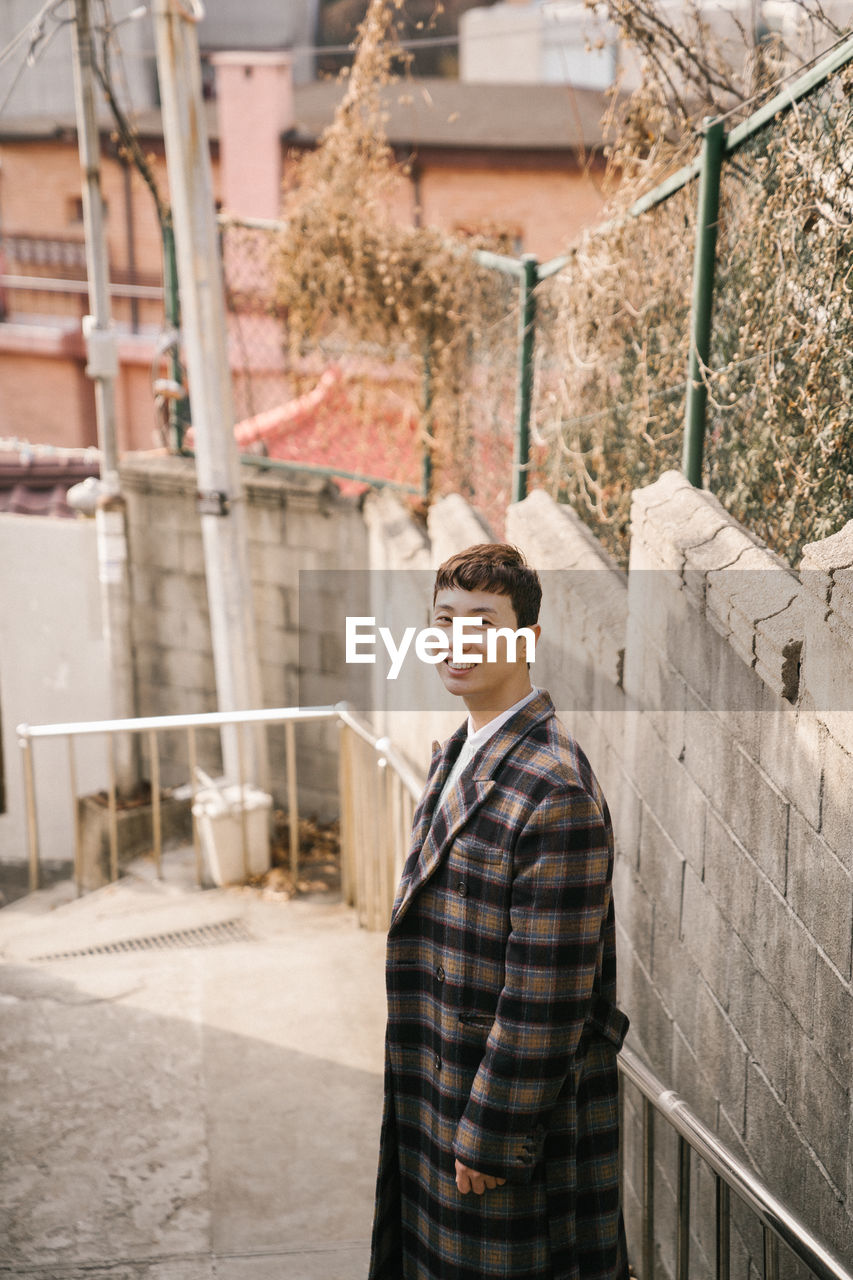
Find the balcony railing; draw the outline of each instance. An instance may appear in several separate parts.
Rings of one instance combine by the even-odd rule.
[[[50,237],[16,234],[0,235],[0,320],[31,322],[35,319],[52,322],[80,318],[88,309],[88,293],[86,251],[81,229],[80,236]],[[139,333],[141,321],[159,326],[162,320],[164,292],[159,274],[111,264],[109,292],[114,305],[116,322],[129,325],[131,333]]]

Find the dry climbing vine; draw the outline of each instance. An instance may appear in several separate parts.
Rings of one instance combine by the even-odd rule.
[[[336,332],[360,343],[376,343],[385,355],[401,357],[419,366],[424,439],[433,453],[434,483],[466,452],[467,424],[458,407],[463,399],[470,344],[500,311],[500,294],[493,275],[476,265],[471,251],[478,247],[501,247],[498,233],[489,239],[458,241],[430,227],[400,226],[389,209],[402,172],[386,139],[382,90],[397,83],[404,93],[405,61],[393,41],[394,2],[373,0],[358,35],[356,56],[334,119],[315,151],[305,154],[293,166],[284,205],[285,227],[275,253],[276,305],[285,316],[292,354]]]
[[[726,112],[728,128],[766,101],[808,52],[840,36],[814,0],[800,0],[804,26],[794,55],[779,36],[734,29],[725,50],[716,44],[695,5],[684,6],[678,28],[666,24],[654,0],[604,0],[603,8],[642,60],[641,87],[629,97],[613,94],[608,123],[609,222],[569,247],[567,267],[538,287],[531,479],[575,506],[619,560],[626,559],[631,491],[681,462],[696,197],[695,182],[639,218],[626,216],[633,200],[698,153],[701,118]],[[725,165],[722,189],[712,351],[705,377],[709,394],[708,481],[729,510],[793,562],[806,541],[823,536],[853,516],[853,318],[850,227],[853,217],[853,113],[850,71],[845,69],[762,130]],[[402,170],[386,139],[383,103],[391,85],[406,93],[405,61],[394,44],[395,0],[372,0],[358,39],[357,53],[340,108],[316,151],[300,158],[285,200],[286,227],[275,254],[276,298],[294,354],[338,335],[343,344],[366,343],[421,370],[419,414],[434,457],[433,493],[472,485],[471,449],[486,388],[493,397],[489,413],[508,439],[511,435],[517,293],[502,278],[475,265],[471,241],[458,242],[434,229],[400,226],[390,212]],[[501,461],[509,481],[509,450]]]
[[[660,27],[652,0],[608,0],[607,8],[639,48],[651,49],[641,87],[629,100],[614,100],[611,119],[612,220],[604,231],[591,231],[571,248],[568,267],[540,289],[535,413],[537,437],[547,457],[543,478],[555,494],[575,505],[620,562],[627,556],[631,491],[681,463],[696,199],[695,182],[639,218],[626,216],[632,201],[697,153],[701,117],[727,110],[730,127],[777,91],[779,75],[798,66],[778,40],[745,48],[738,72],[722,63],[707,33],[687,21],[680,43]],[[705,379],[709,396],[705,479],[730,511],[793,563],[806,542],[827,535],[853,516],[853,415],[849,403],[853,368],[853,267],[850,232],[853,221],[853,72],[848,67],[757,134],[724,165],[714,288],[713,342]],[[816,38],[838,36],[814,5],[803,5]]]

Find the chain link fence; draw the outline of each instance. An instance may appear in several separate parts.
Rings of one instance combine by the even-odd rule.
[[[244,451],[264,454],[278,460],[383,479],[409,490],[419,490],[422,483],[422,408],[416,364],[405,351],[349,340],[339,332],[318,331],[295,352],[290,346],[286,315],[276,298],[276,248],[285,228],[280,223],[254,224],[229,220],[220,226],[238,443]],[[341,487],[350,492],[364,486],[344,478]]]
[[[827,536],[853,516],[853,257],[851,242],[853,212],[853,69],[847,67],[798,103],[792,110],[748,139],[723,167],[716,267],[713,339],[708,369],[709,421],[706,455],[708,484],[733,514],[789,559],[796,559],[804,543]]]
[[[682,462],[688,380],[699,164],[621,219],[588,234],[561,262],[536,270],[534,343],[523,345],[523,275],[511,261],[503,271],[483,266],[491,281],[469,300],[476,319],[456,381],[436,397],[430,356],[380,340],[369,346],[323,324],[293,353],[287,347],[287,318],[275,303],[275,241],[284,228],[224,225],[223,250],[235,374],[235,396],[245,447],[384,478],[432,497],[455,490],[469,499],[500,538],[507,504],[536,485],[577,509],[618,563],[627,562],[631,492]],[[853,43],[840,51],[831,70],[795,87],[759,128],[754,117],[729,134],[725,146],[713,286],[712,339],[699,371],[707,398],[703,480],[733,514],[794,564],[805,542],[824,537],[853,515],[853,343],[851,227],[853,220]]]
[[[475,334],[466,337],[462,376],[454,380],[450,395],[446,379],[437,379],[430,350],[414,351],[402,343],[360,341],[340,326],[319,321],[314,332],[294,350],[289,342],[287,315],[276,301],[275,268],[277,240],[287,234],[284,224],[253,224],[228,220],[220,227],[238,439],[244,450],[262,451],[274,459],[312,464],[384,480],[424,496],[459,491],[475,505],[498,536],[502,535],[505,509],[510,500],[518,355],[518,291],[515,279],[483,270],[486,286],[477,296],[480,312]],[[341,479],[343,489],[360,487]]]
[[[638,218],[625,220],[606,235],[591,236],[571,254],[566,268],[538,285],[532,436],[542,452],[530,480],[543,486],[557,499],[574,507],[617,561],[624,562],[628,546],[631,490],[651,482],[664,470],[679,465],[682,446],[688,346],[695,196],[692,182],[664,204]],[[661,255],[661,239],[669,252]]]
[[[434,456],[431,490],[436,494],[459,492],[482,514],[496,538],[504,535],[505,513],[511,499],[518,374],[519,287],[516,278],[483,268],[488,274],[488,287],[481,295],[484,307],[463,363],[463,376],[455,396],[445,398],[435,412],[445,420],[432,423],[432,432],[441,444]]]

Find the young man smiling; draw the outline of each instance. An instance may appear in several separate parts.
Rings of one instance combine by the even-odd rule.
[[[516,655],[501,635],[492,661],[470,662],[445,658],[437,667],[447,689],[463,698],[469,718],[442,746],[435,743],[429,777],[414,819],[412,841],[393,910],[387,954],[386,1090],[369,1280],[626,1280],[628,1272],[617,1176],[618,1137],[616,1056],[628,1023],[615,1004],[615,948],[612,894],[613,841],[607,804],[583,752],[557,719],[549,694],[532,686],[522,643]],[[437,570],[432,624],[449,630],[458,616],[484,620],[465,653],[485,658],[485,637],[491,628],[531,628],[538,639],[539,577],[513,546],[484,543],[452,557]]]

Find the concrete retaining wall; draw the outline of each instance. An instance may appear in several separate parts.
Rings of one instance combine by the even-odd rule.
[[[851,910],[853,906],[852,733],[853,651],[847,588],[853,557],[853,526],[805,552],[801,580],[730,518],[717,501],[674,472],[635,494],[629,579],[621,589],[612,569],[601,592],[589,591],[590,575],[570,576],[556,610],[561,622],[553,653],[543,650],[558,707],[592,759],[612,807],[619,848],[616,876],[621,996],[632,1019],[631,1041],[666,1082],[795,1209],[848,1260],[853,1237],[851,1115]],[[584,550],[588,535],[567,510],[548,510],[548,499],[536,494],[511,510],[507,533],[539,564],[571,568],[596,551]],[[696,1220],[691,1276],[713,1274],[712,1182],[701,1167],[693,1173]],[[662,1226],[674,1218],[674,1151],[665,1144],[655,1197]],[[761,1242],[753,1226],[738,1211],[734,1236],[734,1263],[761,1265]],[[630,1188],[641,1186],[635,1103],[630,1099],[626,1153]],[[674,1234],[663,1230],[658,1261],[664,1273],[674,1272]],[[638,1201],[628,1192],[631,1237],[638,1241]]]
[[[508,510],[507,534],[543,573],[544,599],[534,681],[551,692],[561,717],[585,748],[608,796],[618,843],[616,882],[622,1000],[632,1019],[631,1042],[658,1074],[843,1257],[850,1257],[853,1150],[851,1143],[851,911],[853,907],[853,713],[853,589],[853,527],[807,550],[799,576],[730,518],[715,499],[672,472],[635,495],[630,573],[619,572],[573,512],[538,492]],[[675,1142],[661,1129],[655,1189],[660,1276],[675,1273]],[[703,1165],[694,1163],[691,1277],[714,1274],[713,1183]],[[639,1265],[640,1136],[638,1099],[626,1092],[626,1206],[635,1265]],[[733,1275],[760,1273],[762,1238],[748,1214],[733,1207]],[[481,530],[461,518],[458,504],[453,509],[455,532],[441,528],[441,558],[483,537]],[[433,729],[425,717],[410,716],[403,729],[411,758],[423,767]],[[433,547],[420,541],[417,564],[434,563]],[[396,523],[392,542],[406,542],[405,524]],[[450,714],[442,737],[462,718]]]

